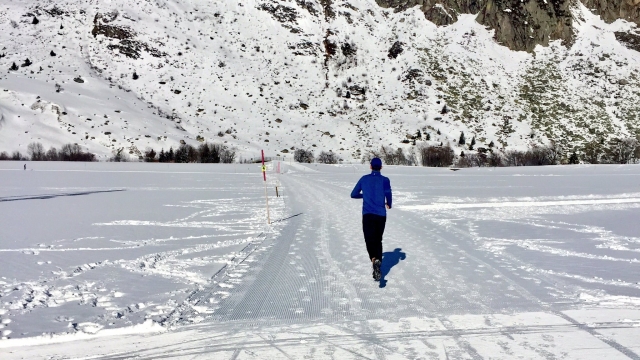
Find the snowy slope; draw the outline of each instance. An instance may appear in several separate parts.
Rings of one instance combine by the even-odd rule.
[[[149,146],[157,150],[185,142],[195,146],[200,141],[221,141],[238,148],[243,156],[254,156],[262,147],[271,155],[285,155],[297,148],[332,150],[347,161],[359,159],[363,151],[385,145],[412,147],[401,142],[419,131],[430,134],[433,143],[456,141],[461,131],[487,145],[491,140],[501,147],[521,147],[556,140],[568,149],[587,141],[635,135],[639,127],[637,98],[640,87],[640,55],[618,43],[613,32],[631,30],[636,25],[621,20],[609,25],[580,5],[575,9],[577,41],[568,49],[555,42],[548,48],[538,47],[534,54],[512,51],[496,43],[492,32],[476,22],[474,15],[461,15],[455,24],[437,28],[416,8],[396,13],[379,7],[373,0],[327,2],[333,17],[327,15],[326,2],[253,0],[242,2],[169,0],[81,2],[74,0],[32,2],[3,0],[0,16],[0,43],[6,56],[0,59],[0,151],[25,150],[28,143],[38,140],[47,146],[73,142],[105,157],[121,147],[136,155]],[[390,56],[390,49],[398,42],[403,51]],[[5,72],[15,62],[19,70]],[[28,57],[33,65],[20,67]],[[65,90],[55,92],[57,83]]]

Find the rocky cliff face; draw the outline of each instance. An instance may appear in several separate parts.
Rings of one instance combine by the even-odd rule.
[[[572,0],[489,0],[478,16],[477,21],[496,30],[495,37],[498,42],[512,49],[531,51],[538,45],[548,46],[549,41],[561,39],[565,44],[570,44],[574,38],[571,10]]]
[[[386,8],[393,8],[396,12],[405,10],[418,5],[427,19],[439,26],[451,25],[457,21],[459,14],[479,14],[476,21],[495,30],[495,40],[513,50],[532,51],[536,45],[548,45],[550,41],[561,40],[566,44],[571,44],[574,38],[571,8],[578,5],[576,0],[376,0],[379,5]],[[606,21],[610,23],[618,19],[624,19],[640,24],[640,0],[580,0],[593,12],[602,16]]]
[[[418,5],[427,19],[439,26],[450,25],[458,20],[458,14],[464,13],[469,14],[477,13],[486,5],[486,0],[376,0],[379,5],[386,8],[394,8],[396,12],[405,10]]]
[[[601,15],[604,20],[610,23],[618,19],[623,19],[640,24],[640,0],[581,0],[583,4],[593,12],[599,15]]]

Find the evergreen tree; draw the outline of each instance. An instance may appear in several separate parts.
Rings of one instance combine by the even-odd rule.
[[[15,62],[14,62],[12,66],[11,66],[9,70],[11,71],[15,71],[19,70],[19,69]]]
[[[172,147],[170,147],[170,149],[167,155],[167,162],[173,162],[175,159],[175,154]]]
[[[569,160],[569,164],[579,164],[579,159],[577,154],[575,153],[577,152],[573,152],[570,156]]]
[[[475,136],[472,139],[471,144],[470,142],[469,150],[473,150],[476,143]]]
[[[426,133],[425,139],[428,141],[432,139],[431,138],[430,133]]]
[[[437,135],[441,135],[441,131],[438,129],[437,131]]]
[[[459,140],[459,145],[465,145],[466,141],[464,134],[464,132],[461,132],[461,134]]]
[[[495,145],[493,141],[492,140],[488,146],[489,148],[493,148]]]

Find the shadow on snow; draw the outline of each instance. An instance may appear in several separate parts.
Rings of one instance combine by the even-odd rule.
[[[397,248],[392,252],[384,252],[381,267],[381,276],[380,283],[379,287],[382,288],[386,287],[386,276],[394,266],[398,265],[400,261],[406,259],[406,253],[402,252],[402,248]]]
[[[116,190],[89,191],[83,192],[67,193],[53,194],[31,195],[21,196],[17,196],[0,198],[0,202],[5,202],[25,200],[48,199],[60,197],[70,196],[74,196],[87,195],[101,193],[119,192],[126,191],[123,189],[118,189]]]

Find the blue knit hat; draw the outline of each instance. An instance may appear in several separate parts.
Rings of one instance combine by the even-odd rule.
[[[373,158],[370,163],[371,167],[374,169],[380,169],[382,166],[382,160],[379,158]]]

